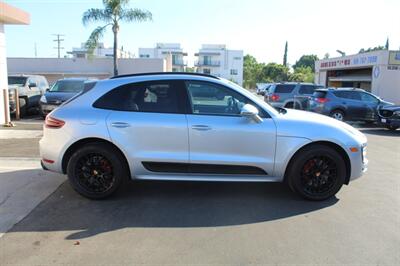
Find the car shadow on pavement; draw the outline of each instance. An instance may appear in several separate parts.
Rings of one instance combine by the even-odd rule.
[[[266,222],[305,214],[331,206],[338,202],[337,197],[321,202],[314,202],[303,200],[291,192],[284,184],[274,183],[229,183],[195,182],[169,182],[149,181],[147,182],[130,182],[113,197],[103,200],[89,200],[77,194],[70,186],[68,182],[64,183],[48,198],[44,201],[22,221],[12,228],[11,232],[79,231],[69,234],[65,239],[72,240],[82,239],[104,233],[126,228],[175,228],[227,226]]]
[[[360,131],[366,134],[371,134],[381,136],[395,137],[399,137],[400,135],[400,130],[391,131],[387,129],[379,128],[359,128]]]

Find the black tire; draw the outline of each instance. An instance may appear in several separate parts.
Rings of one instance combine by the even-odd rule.
[[[294,107],[294,103],[292,102],[287,103],[285,104],[285,108],[288,108],[293,109]]]
[[[394,131],[398,129],[400,127],[396,126],[388,126],[387,128],[392,131]]]
[[[334,149],[324,145],[317,144],[306,147],[296,154],[289,164],[286,179],[290,188],[302,197],[308,200],[319,201],[325,200],[331,198],[340,190],[346,179],[346,166],[344,161],[340,154]],[[319,172],[318,168],[327,168]]]
[[[121,152],[111,145],[103,143],[90,143],[85,145],[81,148],[74,152],[69,161],[67,167],[67,174],[71,185],[78,193],[89,199],[103,199],[113,194],[129,176],[128,166],[124,157]]]
[[[21,118],[26,116],[28,108],[27,105],[27,100],[24,98],[19,98],[20,115]]]
[[[330,114],[331,117],[340,121],[345,121],[345,114],[342,110],[336,109],[337,110],[333,110]]]

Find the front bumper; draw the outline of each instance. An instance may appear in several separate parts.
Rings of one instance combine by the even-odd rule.
[[[379,124],[388,127],[400,127],[400,118],[396,118],[390,117],[389,118],[379,117]]]
[[[43,115],[47,115],[48,114],[58,107],[59,107],[59,105],[44,103],[41,102],[40,105],[40,110]]]
[[[349,154],[351,163],[351,170],[350,181],[352,181],[362,176],[368,169],[367,148],[367,143],[365,143],[361,145],[360,150],[359,152],[351,153]]]

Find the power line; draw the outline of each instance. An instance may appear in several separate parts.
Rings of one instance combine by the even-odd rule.
[[[58,58],[60,58],[60,50],[65,48],[63,47],[61,47],[61,42],[65,40],[60,38],[61,37],[66,35],[60,34],[51,34],[58,37],[56,38],[58,39],[52,40],[57,43],[57,47],[55,47],[53,48],[58,50]]]

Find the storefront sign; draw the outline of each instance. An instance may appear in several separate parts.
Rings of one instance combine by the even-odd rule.
[[[334,68],[352,66],[365,65],[369,65],[376,64],[378,61],[378,56],[374,55],[367,56],[363,55],[360,55],[353,58],[347,59],[337,59],[329,61],[321,62],[320,68]],[[399,63],[400,65],[400,60]]]
[[[394,51],[390,52],[389,56],[389,60],[388,64],[391,65],[400,65],[400,51]]]

